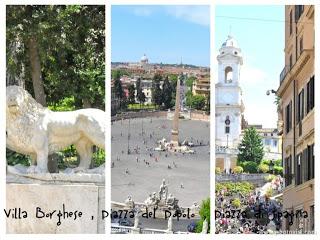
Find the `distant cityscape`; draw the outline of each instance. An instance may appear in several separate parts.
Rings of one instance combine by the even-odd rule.
[[[155,76],[159,76],[159,87],[162,91],[165,78],[167,77],[171,85],[172,93],[173,95],[175,92],[175,84],[178,76],[182,77],[181,82],[181,95],[182,109],[193,108],[199,110],[205,110],[205,106],[209,104],[207,100],[210,94],[210,68],[206,67],[197,66],[189,64],[183,64],[182,61],[178,64],[156,63],[150,63],[146,53],[136,62],[113,62],[111,66],[112,68],[112,112],[116,113],[119,108],[123,99],[130,99],[130,88],[134,90],[134,97],[129,101],[131,104],[140,103],[145,106],[154,104],[153,91],[155,84],[154,80]],[[199,106],[192,104],[192,96],[196,96],[201,97]],[[120,80],[122,90],[115,90],[115,81]],[[141,91],[143,102],[138,99],[137,81]],[[168,108],[168,106],[162,106],[162,108]],[[119,92],[123,91],[123,95]]]

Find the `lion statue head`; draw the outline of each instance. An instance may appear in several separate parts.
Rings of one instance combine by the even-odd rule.
[[[6,109],[7,117],[9,116],[20,115],[24,113],[29,112],[38,113],[44,111],[45,108],[42,105],[35,101],[29,93],[21,87],[19,86],[8,86],[6,89]]]

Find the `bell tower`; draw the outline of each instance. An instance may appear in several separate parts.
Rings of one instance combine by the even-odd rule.
[[[216,143],[218,146],[222,146],[230,148],[236,148],[240,140],[241,128],[241,120],[244,107],[242,100],[242,93],[240,85],[240,70],[243,60],[241,50],[233,37],[229,35],[226,41],[224,42],[219,50],[219,55],[217,56],[218,64],[218,82],[215,86],[216,116]]]

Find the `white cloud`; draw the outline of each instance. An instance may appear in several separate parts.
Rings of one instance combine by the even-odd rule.
[[[155,10],[150,7],[147,7],[141,6],[139,7],[134,7],[133,10],[133,14],[137,15],[135,16],[139,16],[146,17],[151,16],[154,11]]]
[[[276,107],[277,106],[273,105],[271,98],[270,100],[270,104],[261,102],[255,103],[244,103],[245,105],[245,111],[244,113],[245,117],[249,124],[262,124],[264,128],[276,128],[277,126],[277,122],[278,116],[276,111]]]
[[[244,84],[245,85],[249,84],[250,85],[257,84],[268,81],[268,77],[269,78],[267,73],[260,69],[249,65],[244,65],[241,70],[240,75],[240,84]]]
[[[169,6],[171,7],[167,7],[167,13],[177,18],[178,19],[180,19],[194,23],[206,26],[210,26],[210,11],[209,7],[205,6]]]
[[[130,8],[133,14],[137,16],[146,17],[148,17],[155,13],[160,11],[164,11],[167,15],[175,17],[177,19],[186,21],[206,26],[209,26],[210,22],[210,10],[208,6],[167,6],[163,8],[164,7],[156,6],[136,6],[132,8]]]

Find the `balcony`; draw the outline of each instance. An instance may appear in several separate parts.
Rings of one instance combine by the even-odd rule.
[[[193,88],[195,89],[193,90],[198,91],[206,91],[204,92],[210,91],[210,87],[209,86],[207,87],[201,87],[197,86]]]
[[[313,59],[314,57],[314,49],[303,49],[303,50],[300,55],[299,55],[297,60],[292,67],[286,65],[283,69],[280,74],[280,82],[278,92],[280,94],[284,88],[284,87],[289,81],[289,80],[298,75],[305,66],[307,63],[309,59]]]
[[[287,66],[285,66],[281,72],[280,75],[280,86],[282,82],[284,80],[286,76],[289,71],[289,67]]]

